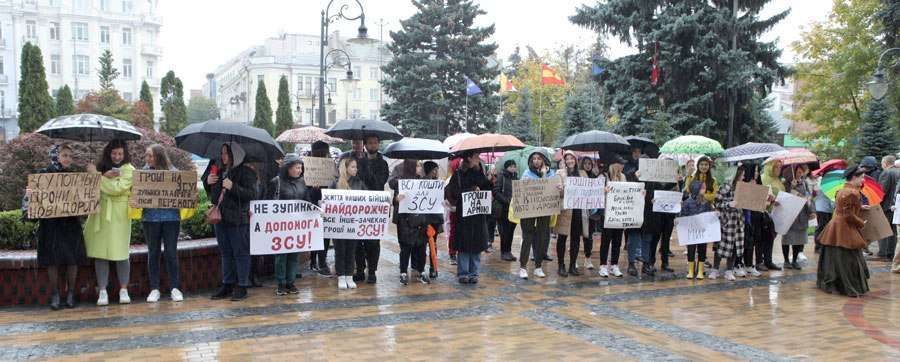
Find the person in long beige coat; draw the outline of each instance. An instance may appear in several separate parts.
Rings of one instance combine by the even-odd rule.
[[[134,167],[130,163],[127,145],[123,140],[113,140],[106,145],[97,166],[89,167],[89,171],[102,173],[100,188],[100,206],[98,212],[89,216],[84,228],[85,247],[87,256],[94,259],[98,288],[98,298],[97,305],[107,305],[109,301],[107,290],[110,262],[115,262],[119,286],[119,303],[126,304],[131,302],[127,289],[130,274],[129,249],[131,234],[131,224],[128,213]]]
[[[555,231],[558,235],[556,245],[557,258],[559,265],[558,273],[561,277],[565,277],[570,274],[574,276],[582,275],[576,268],[576,263],[579,250],[579,246],[582,238],[590,238],[589,225],[589,210],[571,209],[562,209],[558,216]],[[563,164],[558,174],[563,179],[566,177],[588,177],[587,173],[583,170],[579,169],[576,155],[571,151],[566,151],[563,156]],[[569,247],[570,262],[568,270],[566,268],[565,259],[566,243],[568,239]],[[565,185],[565,182],[561,180],[561,184]]]

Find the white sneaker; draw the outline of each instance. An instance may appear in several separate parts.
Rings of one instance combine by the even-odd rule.
[[[609,277],[609,271],[607,266],[602,264],[599,270],[599,274],[600,276],[605,278]]]
[[[540,278],[545,278],[546,276],[542,269],[543,268],[538,268],[534,269],[534,275]]]
[[[745,271],[745,268],[741,267],[740,268],[736,268],[733,273],[734,276],[737,277],[746,277],[747,275]]]
[[[347,289],[348,289],[347,277],[345,276],[339,276],[338,279],[338,287],[340,290]]]
[[[146,300],[148,304],[149,303],[155,303],[159,301],[160,297],[160,293],[158,289],[153,289],[149,294]]]
[[[748,274],[751,276],[756,277],[760,277],[762,274],[754,267],[750,267],[748,271]]]
[[[523,268],[520,268],[519,271],[519,277],[522,279],[528,279],[528,273],[527,269]]]
[[[100,290],[98,294],[99,294],[98,299],[96,304],[99,306],[104,306],[108,305],[109,301],[108,300],[108,294],[106,290]]]
[[[591,270],[595,269],[594,268],[594,266],[589,259],[587,261],[586,259],[585,265],[586,269]]]
[[[175,288],[173,288],[170,293],[172,301],[175,302],[179,302],[183,301],[184,298],[182,293],[179,289]]]
[[[345,276],[345,281],[347,285],[347,288],[352,289],[356,289],[357,287],[357,285],[354,280],[353,282],[352,276]]]
[[[122,304],[130,304],[131,300],[129,295],[127,289],[123,288],[119,290],[119,303]]]
[[[708,277],[709,279],[713,279],[713,280],[717,279],[719,274],[717,269],[713,269],[709,272]]]
[[[735,281],[736,279],[732,270],[726,270],[724,274],[724,278],[729,281]]]
[[[612,270],[611,274],[616,277],[622,277],[623,275],[618,266],[619,265],[614,265],[613,267],[612,265]]]

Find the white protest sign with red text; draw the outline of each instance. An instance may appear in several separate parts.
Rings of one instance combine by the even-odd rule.
[[[315,251],[324,250],[323,222],[320,210],[316,205],[305,201],[295,200],[260,200],[251,202],[250,207],[251,212],[250,221],[250,255],[263,255]]]
[[[322,217],[324,224],[324,237],[329,238],[355,240],[372,240],[387,238],[388,224],[391,219],[391,204],[392,198],[390,193],[386,191],[371,191],[322,189]]]

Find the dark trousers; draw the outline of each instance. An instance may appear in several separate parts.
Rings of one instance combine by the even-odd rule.
[[[759,239],[762,234],[758,231],[752,229],[756,226],[746,222],[745,227],[745,235],[743,255],[743,267],[753,267],[758,264],[764,262],[763,251]],[[754,264],[754,255],[756,259]]]
[[[569,257],[571,266],[574,267],[576,263],[581,239],[581,232],[573,233],[569,235],[558,235],[556,245],[556,252],[559,266],[563,268],[565,267],[565,255],[567,239],[569,242]],[[571,236],[571,239],[568,237]]]
[[[521,268],[526,268],[530,253],[533,249],[534,254],[535,268],[540,268],[545,257],[549,242],[549,226],[550,216],[545,217],[525,218],[521,219],[521,223],[523,238],[520,253],[520,264]]]
[[[493,244],[495,232],[497,228],[497,223],[496,219],[495,219],[489,215],[486,219],[487,221],[487,235],[488,245],[492,245]]]
[[[774,264],[772,262],[774,242],[776,235],[774,231],[774,225],[772,219],[767,214],[763,214],[763,223],[766,223],[763,226],[763,232],[761,233],[760,246],[762,250],[762,262],[768,265]],[[761,261],[757,260],[758,264]]]
[[[687,245],[688,257],[688,261],[693,262],[696,260],[700,262],[706,262],[707,243],[701,243],[703,244]]]
[[[310,263],[311,265],[317,263],[318,267],[327,267],[327,252],[330,247],[330,243],[331,239],[324,239],[324,249],[320,251],[315,251],[311,252]]]
[[[368,271],[370,274],[376,272],[380,255],[380,240],[358,240],[359,244],[356,249],[356,272],[361,273]]]
[[[428,244],[415,245],[411,245],[400,243],[400,273],[407,273],[410,262],[411,259],[412,263],[412,268],[420,273],[424,272],[426,256],[426,249],[428,248]]]
[[[669,254],[671,251],[670,242],[674,227],[674,215],[672,216],[665,216],[660,219],[661,227],[659,237],[659,245],[661,265],[664,266],[668,266],[669,262]],[[655,259],[651,262],[655,263]]]
[[[642,243],[641,247],[642,257],[644,261],[644,264],[650,266],[655,265],[656,257],[656,253],[659,242],[659,234],[655,232],[647,231],[642,231],[641,235],[642,235],[641,239]]]
[[[498,220],[498,227],[500,232],[501,246],[501,253],[511,253],[511,248],[513,240],[515,229],[517,224],[511,222],[505,217]]]
[[[879,250],[877,256],[890,259],[893,258],[897,242],[897,237],[895,225],[891,225],[892,235],[886,238],[879,240]],[[887,218],[889,222],[893,220],[893,214],[895,214],[888,209],[884,211]]]
[[[248,224],[239,225],[221,224],[216,224],[215,229],[216,237],[221,256],[221,265],[223,277],[222,282],[225,284],[236,284],[242,287],[251,287],[250,280],[249,228]]]
[[[143,222],[143,232],[146,239],[148,250],[148,256],[149,282],[151,289],[160,289],[160,260],[161,246],[164,246],[164,257],[166,264],[166,270],[169,277],[170,284],[170,288],[179,288],[177,242],[180,229],[180,221],[170,221],[168,222]]]
[[[457,219],[457,212],[449,212],[448,233],[448,252],[451,257],[457,255],[456,243],[457,233],[456,227]]]
[[[335,271],[338,276],[350,276],[354,273],[355,251],[357,246],[358,240],[348,240],[334,239]]]
[[[821,250],[821,245],[819,240],[819,236],[826,226],[832,219],[833,213],[826,212],[822,212],[816,211],[817,222],[817,226],[814,233],[815,251],[818,252]]]
[[[583,245],[584,255],[586,259],[590,258],[592,256],[593,244],[593,236],[594,232],[598,232],[599,230],[597,221],[593,220],[594,219],[589,219],[589,235],[583,236]]]
[[[603,229],[601,238],[600,253],[600,257],[601,265],[607,265],[607,260],[611,260],[609,264],[614,265],[618,264],[621,245],[623,237],[623,229]]]

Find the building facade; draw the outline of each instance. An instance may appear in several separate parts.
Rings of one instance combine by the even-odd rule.
[[[7,139],[15,136],[18,132],[16,115],[18,95],[19,62],[23,45],[28,42],[40,46],[49,89],[53,94],[64,85],[69,85],[77,102],[90,91],[99,89],[98,73],[100,56],[107,49],[113,54],[115,68],[120,72],[114,84],[126,101],[134,101],[138,99],[142,82],[146,80],[154,93],[158,94],[160,79],[158,68],[163,53],[157,42],[162,22],[156,11],[159,0],[0,0],[0,116],[3,120],[0,124]]]
[[[278,107],[277,100],[279,81],[282,76],[287,77],[291,95],[291,108],[294,114],[295,125],[318,125],[318,91],[320,44],[319,35],[295,34],[286,34],[266,39],[262,45],[254,46],[242,52],[219,67],[207,79],[203,93],[216,101],[223,119],[251,123],[255,113],[255,100],[259,80],[264,82],[273,110]],[[366,44],[355,44],[341,37],[337,31],[329,35],[326,52],[338,48],[349,54],[353,77],[352,81],[347,80],[346,65],[329,66],[326,76],[325,98],[326,102],[326,124],[330,125],[338,120],[350,118],[380,119],[379,110],[384,101],[383,92],[380,85],[381,75],[380,66],[390,61],[390,53],[381,41],[371,41]],[[333,58],[343,63],[345,56],[328,56],[327,64],[333,64]]]

